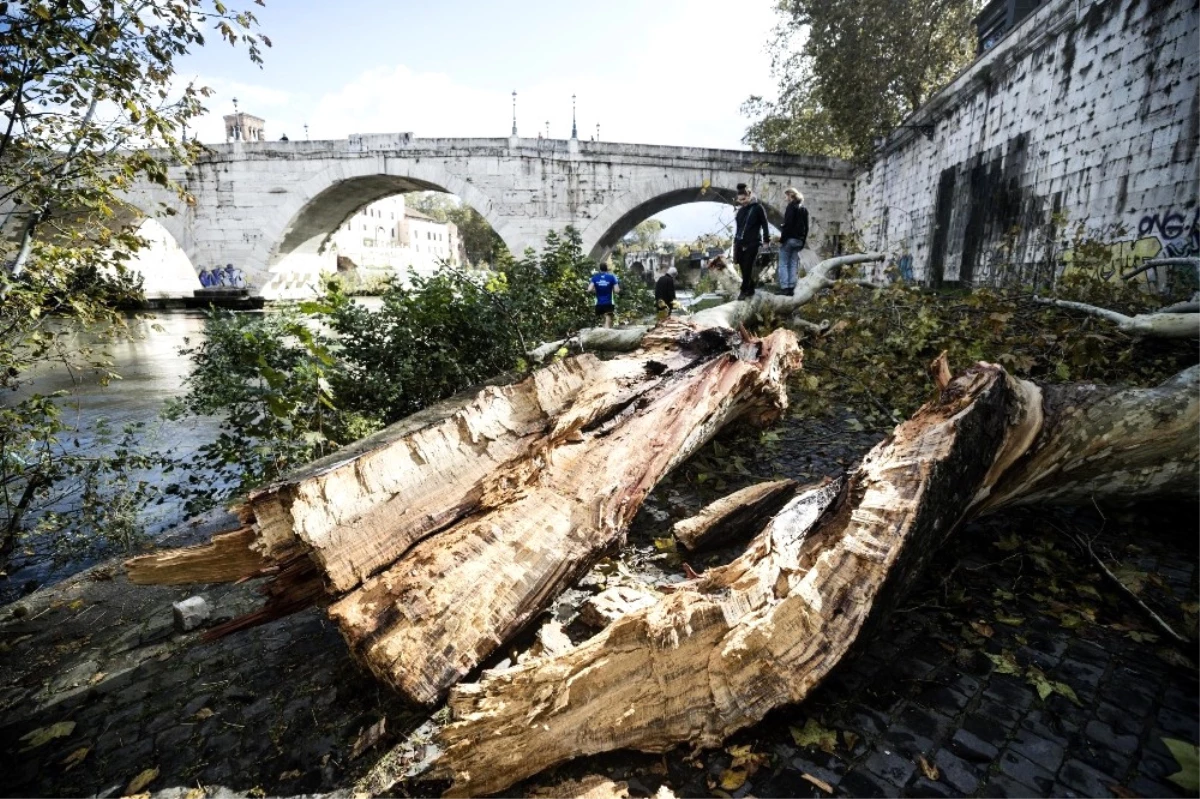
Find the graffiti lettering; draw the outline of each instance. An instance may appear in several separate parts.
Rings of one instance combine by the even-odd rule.
[[[1192,211],[1190,221],[1186,214],[1168,209],[1162,212],[1143,216],[1139,223],[1139,236],[1156,236],[1162,244],[1165,256],[1179,257],[1200,255],[1200,207]]]

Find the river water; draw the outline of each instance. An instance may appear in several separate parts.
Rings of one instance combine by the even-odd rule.
[[[182,395],[191,360],[179,351],[203,340],[206,318],[203,312],[178,310],[129,319],[131,336],[104,344],[113,371],[121,377],[104,383],[101,372],[93,369],[41,368],[20,391],[2,400],[6,405],[35,392],[44,395],[60,390],[68,393],[59,405],[72,432],[62,437],[67,444],[83,453],[110,452],[114,444],[97,433],[106,427],[117,432],[130,423],[146,425],[138,435],[138,446],[185,461],[216,434],[217,419],[192,417],[175,422],[164,420],[160,414],[168,400]],[[18,551],[6,577],[0,577],[0,602],[7,601],[42,584],[53,581],[89,565],[89,558],[56,561],[48,542],[35,543]],[[182,502],[173,496],[163,496],[161,504],[148,506],[140,518],[152,535],[182,521]],[[178,477],[151,471],[140,476],[161,485]],[[67,512],[78,498],[68,497],[54,509]],[[69,344],[94,344],[94,340],[75,340]]]

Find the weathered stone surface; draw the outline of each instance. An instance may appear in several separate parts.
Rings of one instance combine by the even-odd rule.
[[[1110,247],[1113,265],[1124,273],[1147,257],[1200,256],[1200,212],[1197,208],[1196,134],[1200,111],[1196,96],[1200,67],[1196,13],[1192,0],[1173,0],[1146,5],[1102,1],[1081,6],[1071,0],[1045,2],[906,121],[878,151],[872,166],[857,176],[852,217],[860,222],[865,247],[896,252],[896,266],[909,267],[916,279],[979,281],[1022,274],[1028,280],[1036,266],[1061,259],[1070,263],[1076,236]],[[933,126],[928,139],[914,128]],[[1153,276],[1165,282],[1166,269]]]
[[[211,616],[211,608],[206,600],[201,596],[194,596],[173,604],[172,606],[175,629],[179,632],[188,632],[195,629],[205,622]]]
[[[192,169],[171,168],[171,173],[196,200],[188,203],[160,187],[142,186],[129,195],[131,204],[150,214],[164,204],[177,213],[158,218],[196,267],[230,262],[242,271],[252,294],[281,299],[310,294],[319,274],[336,270],[334,253],[322,251],[335,229],[364,205],[396,193],[434,189],[456,194],[483,216],[516,255],[543,244],[546,234],[572,225],[580,232],[585,252],[602,256],[641,219],[675,206],[698,201],[732,201],[737,182],[752,183],[776,225],[782,221],[783,192],[790,184],[803,190],[815,224],[814,234],[832,235],[846,222],[853,168],[845,162],[827,157],[588,141],[518,138],[477,139],[465,138],[421,139],[406,133],[352,135],[344,141],[239,142],[213,145]]]

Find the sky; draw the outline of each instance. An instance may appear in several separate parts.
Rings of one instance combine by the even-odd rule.
[[[580,139],[594,137],[618,142],[745,149],[741,139],[749,122],[738,107],[752,94],[774,95],[766,47],[776,20],[773,0],[681,0],[527,1],[459,0],[414,3],[407,0],[267,0],[264,8],[239,0],[255,11],[262,32],[272,39],[262,69],[216,38],[178,64],[180,76],[210,87],[216,92],[205,103],[211,111],[194,126],[202,142],[224,141],[222,115],[232,112],[234,96],[240,110],[266,119],[267,138],[301,138],[322,139],[345,138],[348,134],[411,131],[416,137],[503,137],[511,132],[515,90],[518,135],[569,138],[573,93]],[[687,240],[717,229],[732,218],[732,208],[700,202],[661,213],[666,238]]]

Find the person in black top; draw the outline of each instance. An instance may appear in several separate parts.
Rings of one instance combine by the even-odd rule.
[[[792,295],[796,284],[800,251],[806,247],[809,224],[808,210],[804,207],[802,194],[793,186],[784,191],[788,201],[780,234],[781,245],[779,255],[779,285],[784,294]]]
[[[760,247],[769,242],[769,228],[765,211],[745,183],[738,183],[736,201],[738,208],[735,218],[734,259],[741,271],[742,279],[738,300],[747,299],[753,296],[755,288],[753,270]]]
[[[670,316],[675,306],[676,295],[675,290],[675,277],[678,270],[672,265],[655,283],[655,297],[657,309],[657,319],[662,320]]]

